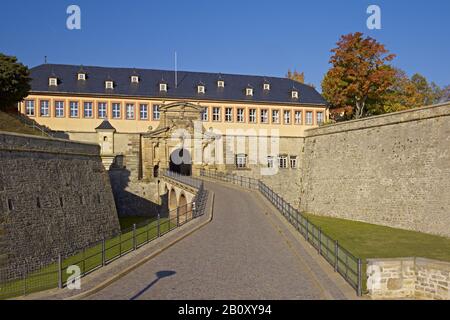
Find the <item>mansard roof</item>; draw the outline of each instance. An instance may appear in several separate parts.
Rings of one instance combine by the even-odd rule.
[[[190,72],[178,71],[178,85],[174,86],[175,76],[174,71],[128,68],[113,68],[89,66],[83,66],[83,71],[89,74],[89,78],[82,86],[77,80],[76,75],[80,69],[79,65],[69,65],[43,64],[31,69],[32,87],[31,93],[51,93],[97,95],[138,97],[147,98],[184,99],[226,101],[248,101],[272,103],[325,105],[326,101],[313,87],[285,78],[216,73]],[[53,73],[59,78],[58,88],[49,88],[48,79]],[[199,94],[197,88],[200,78],[206,89],[206,94]],[[114,90],[105,90],[105,80],[114,81],[115,85]],[[168,86],[168,91],[161,94],[159,86],[163,78]],[[299,92],[299,99],[292,99],[291,90],[295,86]],[[139,74],[139,84],[130,82],[130,75]],[[249,86],[255,88],[253,96],[246,96],[245,89]],[[263,83],[268,81],[271,85],[270,93],[262,90]],[[217,88],[217,79],[225,80],[226,88]]]

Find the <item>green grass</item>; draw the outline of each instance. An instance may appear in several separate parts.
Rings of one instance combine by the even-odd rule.
[[[441,237],[418,232],[410,231],[365,223],[327,217],[323,217],[307,214],[308,219],[317,226],[321,227],[323,232],[329,236],[339,241],[339,243],[357,257],[362,259],[373,258],[391,258],[414,257],[420,257],[445,261],[450,261],[450,238]]]
[[[28,127],[21,122],[17,119],[10,115],[4,112],[0,111],[0,131],[10,132],[15,133],[32,135],[41,136],[43,135],[37,130]]]
[[[16,280],[0,284],[0,299],[5,299],[41,291],[58,287],[58,266],[56,262],[38,271],[28,275],[27,279]],[[69,276],[66,271],[69,266],[76,265],[80,267],[82,274],[89,273],[102,265],[102,244],[100,243],[86,250],[75,255],[62,260],[63,274],[63,282],[65,283]],[[111,239],[105,241],[105,253],[106,261],[111,261],[133,250],[134,246],[133,235],[133,230]],[[158,238],[158,221],[155,220],[144,226],[136,229],[136,244],[138,247],[157,238]],[[160,235],[164,234],[176,228],[177,224],[176,218],[169,219],[160,219]],[[147,218],[138,217],[121,219],[121,225],[124,231],[134,224],[148,220]]]
[[[135,217],[123,217],[119,218],[119,219],[121,230],[126,230],[132,228],[134,224],[139,225],[149,222],[153,222],[157,219],[155,218],[133,216]]]

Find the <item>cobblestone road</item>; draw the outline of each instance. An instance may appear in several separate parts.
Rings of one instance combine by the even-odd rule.
[[[256,192],[245,191],[219,184],[207,183],[207,188],[215,192],[214,218],[211,223],[111,285],[94,295],[89,299],[218,299],[223,300],[258,299],[346,299],[338,287],[329,280],[326,275],[315,266],[311,267],[311,259],[300,247],[290,245],[283,236],[280,225],[275,225],[269,216],[265,214],[267,206]]]

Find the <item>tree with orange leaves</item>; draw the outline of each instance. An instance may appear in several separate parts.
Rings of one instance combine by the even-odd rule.
[[[333,55],[330,60],[332,67],[325,76],[322,82],[323,95],[333,107],[351,107],[353,111],[353,117],[357,119],[366,116],[369,105],[381,103],[384,94],[393,83],[396,71],[388,64],[395,58],[395,54],[390,54],[383,44],[381,44],[371,37],[364,38],[362,33],[355,33],[342,36],[338,42],[337,47],[332,50]]]

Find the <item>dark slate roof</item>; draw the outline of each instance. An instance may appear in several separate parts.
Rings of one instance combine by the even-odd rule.
[[[97,130],[115,130],[115,129],[108,120],[104,120],[96,129]]]
[[[112,68],[88,66],[83,66],[83,70],[87,75],[87,81],[77,81],[77,75],[81,66],[71,65],[44,64],[31,69],[32,87],[32,92],[44,92],[102,95],[115,96],[128,96],[149,98],[189,99],[202,100],[235,101],[249,101],[275,103],[301,104],[315,104],[324,105],[327,101],[312,87],[284,78],[226,74],[178,71],[178,88],[174,86],[175,78],[174,71],[128,68]],[[49,87],[48,79],[53,73],[58,79],[58,87]],[[159,84],[162,80],[168,84],[168,93],[159,92]],[[114,81],[114,90],[105,90],[105,83],[107,79]],[[197,87],[198,83],[203,83],[206,88],[206,94],[198,94]],[[291,92],[294,88],[299,91],[300,100],[291,99]],[[245,88],[250,87],[254,88],[254,95],[250,97],[246,96]],[[131,75],[139,75],[139,84],[131,83]],[[225,88],[218,88],[216,82],[220,79],[225,81]],[[265,82],[271,85],[271,91],[264,91],[262,86]]]

